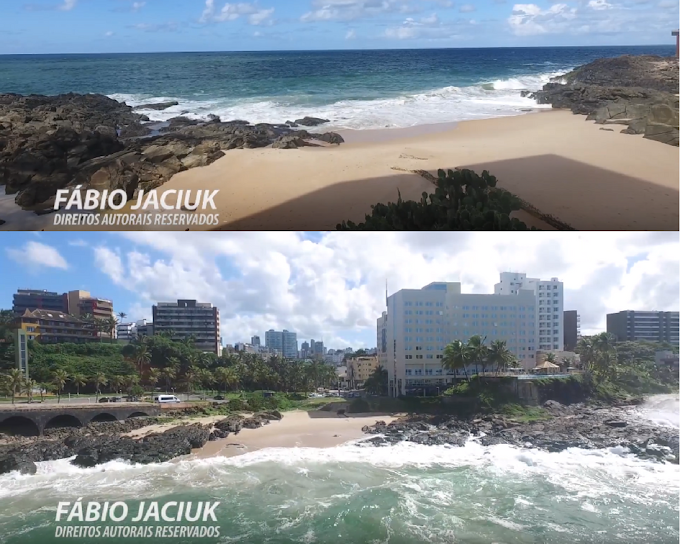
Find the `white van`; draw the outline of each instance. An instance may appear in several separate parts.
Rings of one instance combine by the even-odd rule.
[[[159,395],[154,397],[154,402],[163,403],[181,403],[182,401],[175,396],[173,395]]]

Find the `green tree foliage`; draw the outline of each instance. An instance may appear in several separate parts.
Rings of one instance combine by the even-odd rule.
[[[356,230],[379,231],[399,230],[410,231],[418,230],[485,231],[504,231],[529,230],[526,224],[515,218],[510,218],[511,213],[520,209],[521,203],[519,199],[507,191],[496,188],[497,179],[486,170],[480,175],[468,169],[461,170],[439,170],[434,193],[430,194],[424,192],[420,201],[404,201],[399,193],[398,203],[378,204],[373,206],[371,215],[367,215],[364,223],[344,222],[337,226],[337,230]]]
[[[383,396],[387,396],[388,384],[388,373],[386,369],[381,366],[378,366],[369,377],[366,381],[364,385],[365,388],[369,393]]]

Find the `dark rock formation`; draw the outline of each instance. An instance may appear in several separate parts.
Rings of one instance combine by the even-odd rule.
[[[158,123],[146,123],[148,117],[135,113],[131,107],[101,95],[22,96],[13,94],[0,95],[0,184],[5,184],[6,194],[17,194],[16,203],[25,209],[41,212],[54,208],[54,196],[59,189],[73,189],[80,184],[82,193],[90,188],[111,190],[122,189],[132,199],[138,191],[157,188],[178,172],[192,168],[206,166],[223,156],[225,151],[238,148],[257,148],[273,145],[286,150],[314,144],[308,141],[316,139],[331,143],[342,143],[342,138],[335,133],[317,134],[294,130],[291,125],[315,126],[329,121],[307,117],[294,123],[280,125],[262,124],[252,125],[246,121],[238,120],[223,122],[217,115],[210,115],[206,121],[177,116],[160,128]],[[177,103],[168,103],[144,105],[155,109],[164,109]]]
[[[305,126],[316,126],[330,122],[329,120],[325,119],[318,118],[305,116],[304,118],[295,120],[294,124]]]
[[[626,126],[621,132],[629,134],[644,134],[645,137],[678,147],[678,59],[652,56],[621,56],[623,57],[599,59],[558,78],[566,83],[553,82],[546,84],[540,92],[522,94],[536,99],[539,104],[550,104],[555,108],[569,109],[576,114],[588,115],[587,119],[602,124],[618,124]]]
[[[530,447],[556,452],[569,448],[596,449],[618,447],[627,448],[639,457],[669,461],[677,464],[679,455],[678,433],[675,429],[656,426],[628,415],[625,408],[598,408],[579,404],[564,406],[554,401],[549,401],[543,406],[554,417],[543,422],[523,423],[501,416],[488,415],[467,419],[459,419],[447,416],[409,416],[386,425],[384,421],[362,428],[365,433],[377,436],[363,442],[369,445],[389,445],[404,441],[427,445],[445,445],[462,446],[470,439],[475,439],[484,445],[508,444],[519,447]]]
[[[169,108],[175,106],[179,105],[179,102],[175,101],[169,101],[165,102],[145,104],[134,107],[135,110],[141,110],[141,109],[161,111]]]

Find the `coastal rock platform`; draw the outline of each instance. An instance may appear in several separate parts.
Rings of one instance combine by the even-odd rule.
[[[542,90],[534,93],[522,93],[536,99],[539,104],[550,104],[555,108],[569,109],[576,114],[587,115],[587,119],[603,125],[625,125],[621,132],[628,134],[643,134],[645,138],[675,146],[679,146],[678,131],[679,110],[678,97],[679,80],[678,73],[678,59],[653,56],[626,56],[600,59],[581,67],[545,85]]]
[[[223,122],[213,114],[205,120],[177,117],[164,124],[149,122],[149,118],[127,105],[102,95],[93,94],[83,95],[70,93],[56,96],[24,96],[12,94],[0,95],[0,184],[5,185],[5,194],[16,194],[16,203],[24,209],[39,212],[53,210],[55,195],[59,189],[81,187],[82,192],[89,188],[112,191],[121,188],[131,200],[138,191],[156,189],[178,172],[211,164],[232,149],[274,147],[281,149],[293,149],[309,145],[343,144],[343,138],[335,133],[312,133],[284,124],[252,124],[239,120]],[[295,124],[318,127],[329,121],[317,118],[298,119]],[[168,103],[146,105],[147,109],[162,109],[169,107]]]

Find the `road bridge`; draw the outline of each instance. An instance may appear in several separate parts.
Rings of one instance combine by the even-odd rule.
[[[13,434],[28,436],[41,436],[46,429],[69,427],[82,427],[92,422],[115,421],[136,417],[155,416],[160,415],[161,409],[159,405],[150,403],[125,403],[119,403],[68,405],[50,405],[40,404],[10,405],[0,406],[0,433]]]

